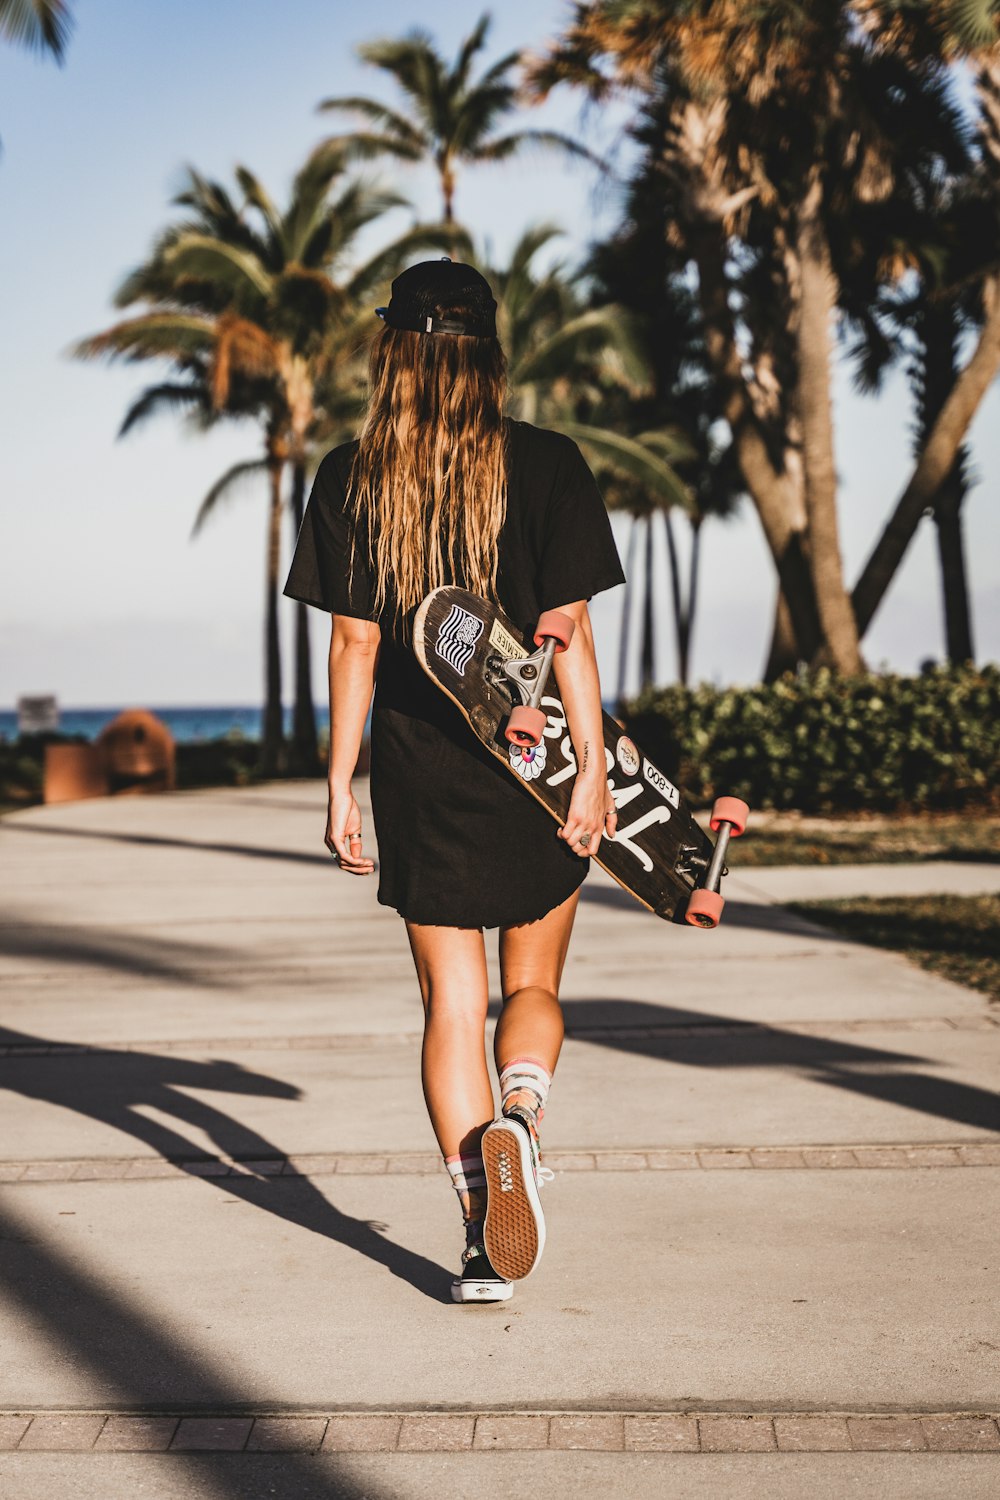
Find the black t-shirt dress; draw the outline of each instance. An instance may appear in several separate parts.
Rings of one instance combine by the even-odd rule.
[[[571,853],[557,836],[557,824],[482,747],[454,705],[424,674],[395,615],[392,599],[379,620],[382,636],[371,727],[371,797],[379,854],[378,900],[418,924],[476,928],[516,925],[536,920],[567,899],[584,880],[590,862]],[[564,435],[510,420],[507,514],[499,539],[498,596],[503,610],[525,632],[532,631],[542,610],[581,600],[625,581],[600,489],[575,443]],[[332,613],[375,620],[366,539],[359,538],[350,576],[352,514],[347,505],[347,483],[357,444],[349,442],[329,452],[318,467],[284,591],[286,595]]]

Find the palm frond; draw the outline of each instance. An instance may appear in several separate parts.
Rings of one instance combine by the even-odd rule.
[[[49,52],[60,64],[64,60],[65,52],[74,25],[67,0],[0,0],[0,38],[35,52]]]
[[[165,253],[165,261],[178,275],[217,280],[228,289],[236,291],[250,288],[265,299],[270,295],[273,287],[273,278],[261,263],[259,257],[215,237],[197,234],[189,234],[184,236]]]
[[[470,151],[471,159],[478,161],[500,161],[505,160],[527,148],[536,148],[542,150],[557,150],[569,156],[585,160],[605,173],[611,170],[607,160],[598,156],[581,143],[557,131],[528,129],[515,132],[487,141]]]
[[[117,435],[120,439],[151,417],[165,411],[171,412],[193,408],[207,415],[211,409],[207,390],[203,382],[184,384],[176,382],[164,382],[146,388],[132,403],[128,408]]]
[[[247,481],[255,477],[267,469],[267,461],[262,458],[239,462],[230,467],[212,486],[200,504],[191,532],[191,539],[195,538],[211,515],[215,513],[222,501],[234,498],[236,492],[245,487]]]
[[[588,448],[605,463],[648,487],[666,507],[677,506],[690,515],[696,514],[696,504],[690,489],[666,461],[641,441],[610,429],[557,419],[553,424],[566,435]]]
[[[211,351],[215,343],[216,329],[213,320],[174,312],[154,312],[125,320],[105,331],[79,341],[68,350],[71,356],[79,359],[110,358],[120,357],[133,361],[156,357],[182,358]]]

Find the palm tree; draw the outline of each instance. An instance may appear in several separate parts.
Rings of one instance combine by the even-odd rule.
[[[413,163],[431,161],[436,169],[441,187],[444,222],[453,222],[457,169],[467,163],[504,162],[527,147],[555,148],[565,154],[596,160],[581,144],[556,131],[524,129],[496,135],[496,128],[515,107],[518,92],[509,75],[521,59],[518,51],[503,56],[475,81],[470,78],[473,61],[486,43],[491,17],[485,13],[461,44],[454,62],[448,65],[429,34],[416,28],[399,39],[378,40],[358,47],[359,56],[391,76],[404,98],[400,110],[365,96],[340,96],[322,100],[319,110],[354,113],[374,127],[332,137],[323,145],[339,153],[345,150],[355,157],[389,156]]]
[[[68,0],[0,0],[0,37],[16,45],[35,51],[46,52],[61,63],[72,31],[71,9]]]
[[[283,742],[278,609],[282,475],[289,464],[293,472],[291,515],[297,531],[302,518],[306,472],[317,415],[316,381],[329,379],[339,331],[353,322],[357,299],[431,233],[414,229],[355,271],[345,265],[359,231],[400,199],[355,181],[338,182],[345,163],[329,153],[309,159],[295,179],[288,208],[280,213],[257,178],[243,167],[236,170],[244,200],[239,205],[225,188],[192,172],[176,203],[194,212],[162,233],[148,261],[126,277],[115,298],[119,307],[145,301],[151,308],[78,345],[79,356],[168,357],[190,384],[171,382],[145,393],[143,412],[197,399],[184,393],[202,380],[214,415],[246,416],[251,409],[265,432],[265,466],[270,482],[266,577],[265,713],[261,763],[264,774],[273,774],[281,762]],[[297,610],[293,754],[300,770],[316,766],[316,732],[311,690],[308,628],[304,605]],[[212,487],[200,510],[196,527],[250,470],[239,464]]]
[[[932,150],[933,138],[946,135],[949,122],[932,61],[919,68],[908,62],[907,19],[899,20],[900,37],[872,22],[878,7],[850,1],[810,8],[778,0],[756,7],[735,7],[726,0],[601,0],[576,7],[576,20],[550,58],[533,72],[534,85],[541,93],[560,80],[583,84],[598,98],[617,82],[663,100],[666,116],[657,150],[662,192],[671,195],[674,229],[697,267],[705,342],[718,390],[719,412],[732,431],[737,458],[774,557],[799,656],[809,659],[817,648],[842,671],[861,666],[854,612],[845,587],[838,540],[831,398],[832,320],[841,292],[833,241],[864,207],[887,198],[907,153]],[[788,359],[747,357],[746,302],[734,307],[735,282],[748,256],[764,257],[772,284],[769,313],[789,330]],[[775,443],[776,412],[784,429]],[[903,109],[909,129],[898,130]]]

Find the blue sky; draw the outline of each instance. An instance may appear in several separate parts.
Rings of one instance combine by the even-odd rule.
[[[423,25],[450,54],[480,12],[467,4],[386,0],[368,8],[321,0],[81,0],[65,68],[4,47],[0,52],[0,251],[5,440],[0,451],[3,545],[0,563],[0,705],[11,705],[20,693],[54,691],[65,706],[253,702],[259,697],[265,496],[250,487],[192,543],[190,525],[207,487],[231,462],[256,454],[254,432],[242,426],[195,439],[163,418],[119,442],[115,437],[123,412],[150,372],[71,361],[67,346],[112,321],[111,294],[166,220],[185,162],[227,180],[238,161],[249,165],[279,198],[306,153],[332,126],[314,107],[327,94],[386,91],[382,78],[353,55],[358,42]],[[774,583],[756,517],[748,504],[732,523],[706,528],[694,675],[722,682],[752,680],[761,668],[771,616]],[[458,213],[501,260],[525,226],[545,219],[563,227],[562,253],[571,258],[615,219],[615,190],[596,191],[590,171],[541,156],[460,178]],[[906,473],[910,441],[907,393],[897,380],[877,402],[853,397],[847,370],[836,374],[844,563],[854,577]],[[974,465],[982,480],[966,504],[978,654],[1000,657],[1000,520],[995,499],[1000,443],[1000,395],[993,389],[971,434]],[[941,651],[940,612],[931,527],[926,523],[864,645],[870,662],[908,670]],[[569,13],[562,0],[510,0],[496,11],[487,59],[518,46],[541,47]],[[578,100],[558,95],[529,121],[579,132],[604,151],[622,148],[623,112],[581,118]],[[621,606],[620,591],[594,603],[602,667],[609,688]],[[434,184],[428,172],[382,168],[425,218],[435,209]],[[403,229],[413,215],[402,210],[375,229],[372,244]],[[322,693],[323,621],[316,615],[317,697]],[[665,619],[659,662],[664,676],[673,669]]]

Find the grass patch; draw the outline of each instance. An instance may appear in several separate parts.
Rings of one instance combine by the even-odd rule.
[[[827,865],[920,862],[935,860],[1000,863],[1000,816],[994,813],[857,818],[849,819],[802,817],[792,814],[751,813],[748,831],[733,847],[733,867],[745,868],[784,865]]]
[[[1000,1002],[1000,895],[959,896],[950,894],[915,898],[860,898],[845,900],[790,903],[791,909],[830,928],[847,939],[899,952],[920,966],[964,986],[983,992],[993,1001]]]

